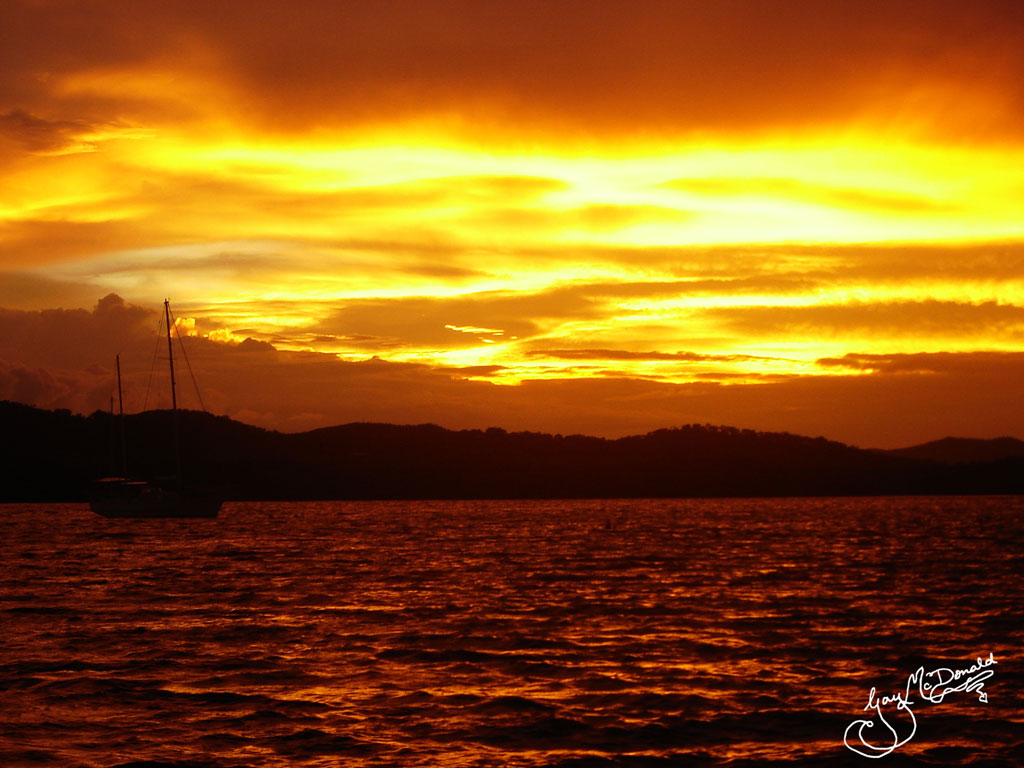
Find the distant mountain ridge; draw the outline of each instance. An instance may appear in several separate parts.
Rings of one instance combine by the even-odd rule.
[[[1003,459],[1024,457],[1024,441],[1011,437],[988,439],[948,437],[918,445],[900,449],[885,451],[887,453],[908,458],[954,464],[998,461]]]
[[[219,486],[229,499],[584,498],[991,493],[1024,493],[1024,457],[1013,456],[987,462],[951,465],[893,452],[865,450],[820,438],[693,424],[619,439],[486,429],[453,431],[438,426],[355,423],[294,434],[282,434],[201,412],[185,411],[180,414],[186,478],[191,482]],[[101,411],[86,417],[63,411],[46,411],[11,402],[0,402],[0,430],[8,439],[0,442],[0,501],[83,501],[96,478],[119,473],[119,426],[117,418]],[[173,466],[170,411],[151,411],[125,417],[130,476],[146,478],[168,474]]]

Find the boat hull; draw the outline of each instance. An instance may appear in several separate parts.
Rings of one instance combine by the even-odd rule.
[[[131,519],[175,518],[216,518],[223,502],[218,496],[208,493],[172,490],[144,482],[119,479],[102,480],[89,503],[95,513],[108,518]]]

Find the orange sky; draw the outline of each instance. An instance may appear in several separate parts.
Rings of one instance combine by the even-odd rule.
[[[0,10],[0,397],[87,412],[108,403],[112,354],[120,352],[141,409],[158,306],[167,295],[188,324],[208,408],[286,431],[360,419],[614,435],[697,421],[822,435],[862,445],[898,446],[949,435],[1023,435],[1024,311],[1024,6],[1018,2],[738,2],[147,2],[8,0]]]

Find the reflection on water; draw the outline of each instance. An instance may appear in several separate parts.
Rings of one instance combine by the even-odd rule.
[[[914,669],[992,652],[999,663],[984,704],[964,693],[914,707],[919,727],[912,741],[886,760],[902,765],[1024,764],[1022,679],[1024,499],[1016,497],[847,499],[233,504],[215,521],[110,521],[77,506],[0,506],[0,765],[353,766],[874,765],[843,747],[843,730],[862,713],[872,685],[883,693],[901,688]]]

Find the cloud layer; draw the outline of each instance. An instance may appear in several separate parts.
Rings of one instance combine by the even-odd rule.
[[[0,346],[6,397],[88,410],[109,396],[109,362],[118,351],[136,372],[148,366],[158,301],[169,295],[189,325],[215,408],[285,429],[357,418],[618,433],[694,419],[808,431],[870,443],[868,427],[930,437],[953,429],[955,386],[985,386],[999,404],[1013,389],[991,377],[1024,348],[1024,7],[1014,1],[892,0],[827,5],[809,0],[731,0],[709,3],[399,1],[352,4],[325,0],[128,3],[115,0],[14,0],[0,4]],[[935,369],[947,356],[985,368],[977,381],[967,367]],[[950,423],[948,430],[924,429],[937,412]],[[906,360],[927,361],[928,369],[894,370]],[[911,380],[926,393],[916,400],[904,392]]]
[[[328,122],[380,124],[382,117],[438,116],[516,131],[540,125],[585,133],[594,130],[746,131],[873,118],[935,120],[932,130],[1019,133],[1023,63],[1019,46],[1024,20],[1019,3],[905,0],[824,6],[812,0],[697,3],[650,2],[480,3],[464,0],[394,1],[357,5],[308,0],[282,5],[271,0],[129,3],[107,0],[43,3],[16,0],[4,4],[0,87],[5,96],[36,116],[53,106],[53,98],[96,119],[156,112],[181,118],[212,109],[194,96],[220,97],[223,108],[247,112],[265,128],[293,131]],[[178,99],[159,99],[157,86]],[[1001,96],[1010,90],[1010,109]]]
[[[766,376],[754,383],[730,384],[728,379],[676,383],[620,376],[533,379],[513,387],[464,378],[478,373],[370,358],[347,362],[325,353],[281,351],[262,341],[231,343],[185,336],[189,359],[208,409],[263,426],[290,432],[352,421],[432,422],[455,428],[501,427],[563,433],[622,435],[688,423],[717,423],[826,436],[864,446],[897,447],[952,434],[987,436],[1024,433],[1018,402],[1024,394],[1024,353],[973,353],[854,355],[818,360],[814,370],[799,376]],[[0,398],[83,412],[109,408],[115,388],[112,356],[121,354],[127,410],[168,406],[169,395],[156,312],[128,305],[115,296],[107,296],[90,311],[0,312]],[[634,359],[680,362],[695,366],[747,362],[688,353],[672,354],[593,350],[544,350],[537,355],[580,362]],[[184,407],[200,407],[179,354],[179,397]]]

